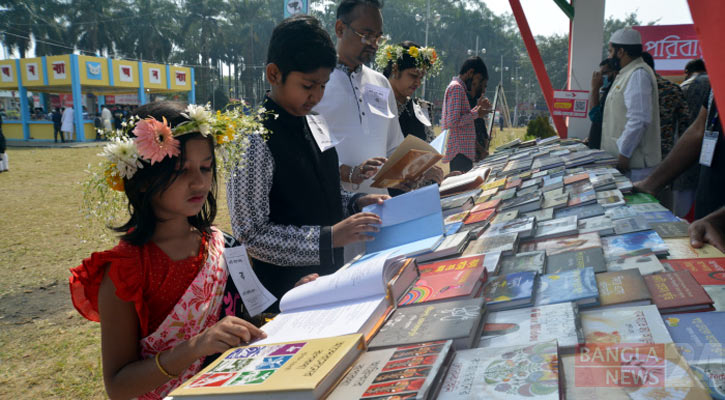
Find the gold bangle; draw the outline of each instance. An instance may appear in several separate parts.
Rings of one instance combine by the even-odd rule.
[[[178,375],[173,375],[166,371],[163,367],[160,362],[160,356],[161,352],[157,352],[159,353],[156,353],[155,358],[156,365],[161,373],[170,379],[173,379],[178,378]]]

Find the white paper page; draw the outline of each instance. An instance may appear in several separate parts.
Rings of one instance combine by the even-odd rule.
[[[261,328],[269,337],[254,344],[276,343],[290,341],[323,338],[358,333],[368,321],[376,310],[380,307],[381,302],[386,302],[385,296],[376,296],[347,302],[334,305],[330,304],[310,310],[287,313],[282,313]]]
[[[251,316],[255,316],[259,314],[277,301],[276,297],[265,288],[259,280],[252,268],[244,244],[238,246],[233,248],[228,248],[224,250],[224,255],[231,278],[242,298],[244,305]]]
[[[280,301],[280,309],[283,313],[323,304],[333,304],[353,299],[385,294],[385,288],[383,280],[383,273],[386,260],[392,255],[393,251],[386,251],[362,258],[348,267],[340,270],[330,275],[323,276],[312,282],[294,288],[286,293]]]

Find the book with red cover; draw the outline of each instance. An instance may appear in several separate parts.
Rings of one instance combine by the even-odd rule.
[[[581,181],[590,179],[589,178],[589,174],[587,173],[579,173],[581,174],[577,174],[563,177],[563,181],[564,185],[567,185],[575,183]]]
[[[475,212],[471,212],[463,221],[464,225],[468,225],[484,221],[488,221],[491,218],[495,211],[494,209],[489,209],[483,211]]]
[[[482,262],[475,268],[466,268],[447,270],[440,272],[429,273],[420,277],[411,289],[401,299],[398,305],[401,306],[414,304],[427,303],[442,300],[457,298],[472,298],[476,296],[483,284],[487,279],[487,271]]]
[[[490,200],[476,205],[476,206],[471,209],[471,212],[477,212],[486,210],[491,209],[496,209],[496,207],[500,204],[501,200],[502,199],[493,199],[495,200]]]
[[[512,179],[514,180],[509,180],[505,186],[505,189],[517,188],[522,184],[522,180],[520,179]]]
[[[669,267],[673,270],[679,271],[684,270],[690,271],[699,284],[704,285],[725,285],[725,258],[695,258],[691,259],[674,259],[662,260],[661,262],[665,267]]]
[[[430,263],[422,264],[418,265],[419,272],[421,277],[426,276],[433,275],[444,272],[455,271],[459,271],[467,269],[474,269],[484,265],[485,254],[479,254],[477,255],[442,260]]]
[[[675,271],[645,276],[644,280],[652,296],[654,303],[662,314],[691,312],[710,311],[714,310],[713,301],[689,271]]]

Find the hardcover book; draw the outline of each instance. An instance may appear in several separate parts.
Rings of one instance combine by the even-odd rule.
[[[647,222],[651,223],[674,222],[678,222],[681,220],[675,216],[668,210],[666,211],[658,211],[642,212],[641,215]],[[653,204],[652,202],[648,204]]]
[[[625,205],[625,201],[620,190],[615,189],[613,190],[608,190],[597,192],[597,202],[604,207],[615,207]]]
[[[620,235],[629,233],[643,231],[651,229],[645,218],[640,216],[635,217],[619,219],[614,221],[614,226],[615,234]]]
[[[655,254],[649,249],[642,249],[622,254],[613,258],[607,260],[607,270],[612,271],[621,271],[631,269],[635,269],[639,271],[642,276],[666,271]]]
[[[461,222],[469,215],[470,211],[463,211],[447,216],[444,220],[444,225],[447,225],[458,222]]]
[[[496,225],[505,223],[513,220],[517,218],[518,218],[519,212],[518,210],[510,210],[512,211],[501,212],[497,213],[493,220],[491,221],[491,225]]]
[[[663,239],[670,238],[689,237],[688,229],[690,225],[686,222],[682,221],[675,222],[654,222],[649,224],[653,230],[655,230]]]
[[[518,272],[529,271],[534,271],[541,275],[546,272],[546,256],[544,251],[533,251],[529,252],[519,253],[515,255],[505,256],[501,258],[501,266],[499,274],[506,275]]]
[[[505,255],[514,253],[518,246],[518,233],[510,233],[491,236],[483,236],[469,243],[463,254],[465,256],[486,253],[492,253],[497,252]]]
[[[484,287],[483,295],[486,301],[488,311],[498,311],[531,306],[533,302],[534,288],[537,274],[533,271],[523,271],[491,278]]]
[[[667,238],[669,239],[664,239],[664,241],[669,250],[669,259],[676,259],[701,258],[725,258],[725,254],[710,244],[706,244],[700,248],[695,248],[691,246],[689,238]]]
[[[647,276],[644,278],[648,288],[653,297],[653,302],[658,308],[661,314],[689,312],[710,311],[714,309],[712,300],[699,283],[694,278],[689,271],[676,271],[652,275]]]
[[[655,305],[624,307],[601,309],[596,309],[580,312],[581,321],[586,343],[672,343],[672,339],[669,334]]]
[[[653,196],[649,194],[643,193],[635,193],[624,196],[625,200],[627,204],[632,204],[653,203],[659,203],[659,201]]]
[[[541,250],[546,251],[547,256],[559,254],[567,252],[582,250],[592,248],[602,248],[602,242],[598,234],[594,233],[588,233],[565,237],[550,239],[539,241],[530,242],[526,249],[522,249],[525,251]]]
[[[489,221],[492,217],[495,212],[495,209],[484,210],[475,212],[471,212],[463,221],[464,225],[468,225],[482,222]]]
[[[537,222],[537,223],[554,219],[554,208],[544,208],[539,210],[525,213],[523,217],[535,217]]]
[[[619,207],[615,207],[605,210],[604,214],[609,217],[613,220],[617,220],[623,218],[628,218],[635,217],[640,214],[629,206],[621,206]]]
[[[427,303],[455,298],[472,298],[479,292],[482,285],[487,280],[487,271],[482,263],[475,263],[479,266],[475,268],[465,268],[477,261],[479,257],[473,257],[472,262],[462,261],[458,263],[462,267],[449,270],[445,270],[440,272],[433,272],[423,275],[416,281],[414,285],[401,299],[397,306],[402,306],[414,304]]]
[[[365,399],[369,398],[374,399],[388,398],[395,396],[400,399],[411,399],[420,400],[434,398],[453,357],[452,341],[446,341],[430,342],[407,346],[365,352],[354,364],[327,399],[332,400]]]
[[[568,351],[575,350],[584,340],[576,305],[569,302],[522,309],[488,313],[482,336],[477,347],[497,347],[519,345],[558,339],[559,348]]]
[[[627,205],[635,211],[639,213],[652,212],[657,212],[662,211],[669,212],[669,210],[658,202],[656,203],[643,203],[633,204]]]
[[[708,294],[714,302],[713,306],[714,306],[716,311],[725,311],[725,285],[704,285],[703,288]]]
[[[556,237],[566,236],[578,233],[577,216],[570,216],[568,217],[558,218],[547,221],[537,222],[534,237],[536,239],[544,239]]]
[[[331,338],[238,347],[230,349],[192,378],[170,393],[172,398],[204,398],[212,396],[219,399],[230,399],[234,398],[257,399],[273,398],[278,399],[322,398],[345,371],[363,351],[364,345],[362,336],[358,334]]]
[[[635,306],[648,305],[652,303],[652,297],[643,278],[638,269],[628,269],[626,270],[602,273],[595,276],[599,292],[600,307],[631,306]]]
[[[400,184],[405,181],[416,181],[420,179],[426,171],[436,164],[443,156],[435,151],[420,150],[412,148],[404,149],[404,142],[397,149],[380,169],[373,179],[372,187],[381,188],[389,188]],[[413,135],[408,135],[414,139],[418,139],[421,142],[427,144]]]
[[[552,274],[556,274],[577,269],[582,269],[590,267],[597,273],[606,272],[606,262],[601,247],[593,247],[587,249],[571,251],[547,256],[547,273]]]
[[[485,237],[514,233],[518,233],[521,238],[530,237],[533,233],[535,222],[535,217],[522,217],[520,218],[497,225],[492,225],[484,234]]]
[[[556,340],[520,346],[492,347],[471,349],[457,352],[441,388],[438,399],[442,400],[473,399],[535,399],[558,400],[560,395],[559,357]]]
[[[667,245],[655,232],[649,231],[636,232],[622,235],[608,236],[601,239],[606,259],[615,258],[620,255],[631,252],[636,250],[649,249],[655,254],[667,254],[669,249]]]
[[[542,204],[542,208],[546,209],[551,208],[555,209],[559,209],[567,206],[569,199],[569,193],[559,193],[561,194],[548,195],[544,194],[544,199]],[[546,192],[546,194],[554,192]]]
[[[596,203],[597,197],[595,191],[589,191],[581,193],[578,194],[570,193],[569,201],[567,206],[572,207],[586,205]]]
[[[471,348],[479,339],[483,324],[483,316],[485,311],[483,298],[476,298],[472,299],[452,300],[437,303],[413,305],[396,309],[370,343],[371,349],[391,347],[440,340],[453,339],[453,348],[458,349]]]
[[[725,285],[725,258],[696,258],[692,259],[672,259],[662,260],[662,264],[671,271],[690,271],[696,281],[702,285]]]
[[[605,215],[605,209],[600,204],[596,203],[587,205],[572,207],[568,207],[560,209],[555,210],[555,218],[561,218],[569,216],[576,215],[579,220],[599,216]]]
[[[445,237],[441,243],[432,251],[416,257],[417,262],[423,262],[459,254],[461,253],[467,244],[470,238],[468,232],[459,232]]]
[[[590,307],[598,304],[598,291],[593,268],[585,268],[574,270],[566,271],[559,274],[547,274],[540,277],[538,286],[536,292],[536,306],[551,304],[570,302],[574,302],[580,307]]]
[[[599,237],[605,236],[614,235],[614,226],[613,222],[608,216],[602,215],[603,216],[594,217],[583,219],[578,219],[578,228],[580,234],[596,232],[601,236]]]
[[[485,211],[483,210],[493,209],[495,210],[501,201],[500,199],[495,199],[497,200],[490,200],[476,205],[472,210],[472,212]]]

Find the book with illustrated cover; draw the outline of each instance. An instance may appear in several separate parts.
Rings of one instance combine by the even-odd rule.
[[[483,325],[483,317],[485,310],[483,297],[473,299],[451,300],[435,303],[414,305],[397,308],[369,344],[370,349],[384,348],[440,340],[453,340],[453,348],[458,349],[470,348],[478,342]]]
[[[504,187],[506,189],[517,188],[522,184],[522,180],[520,179],[509,179]]]
[[[596,217],[592,217],[578,220],[578,228],[580,234],[596,232],[601,236],[599,237],[605,236],[614,235],[614,226],[613,222],[610,218],[605,215]]]
[[[457,352],[440,390],[438,400],[476,399],[529,399],[560,400],[560,388],[559,355],[556,340],[552,341],[516,346],[476,348]]]
[[[597,273],[606,272],[606,262],[601,247],[593,247],[587,249],[571,251],[547,256],[547,273],[552,274],[556,274],[577,269],[582,269],[590,267]]]
[[[597,202],[603,206],[607,208],[620,206],[625,205],[625,202],[621,191],[616,189],[612,190],[608,190],[597,192]]]
[[[558,177],[545,176],[543,179],[542,188],[542,192],[547,192],[553,189],[562,188],[563,186],[563,177],[560,176]]]
[[[614,226],[615,234],[620,235],[635,232],[643,231],[651,229],[645,218],[641,216],[636,217],[619,219],[614,221]]]
[[[690,272],[698,283],[702,285],[725,285],[725,258],[695,258],[691,259],[672,259],[662,260],[662,264],[671,271],[681,271],[686,270]]]
[[[518,272],[529,271],[534,271],[541,275],[546,273],[546,256],[544,251],[533,251],[531,252],[525,252],[502,257],[500,270],[499,274],[506,275]]]
[[[725,343],[725,312],[710,312],[708,313],[682,314],[672,314],[664,317],[666,325],[674,341],[694,373],[709,390],[711,396],[715,399],[725,399],[725,354],[723,350]]]
[[[444,221],[444,225],[453,224],[451,223],[461,222],[469,215],[470,211],[462,211],[445,217]]]
[[[677,271],[645,276],[645,281],[649,290],[652,295],[654,304],[657,306],[661,314],[708,311],[714,310],[713,305],[713,300],[709,297],[707,293],[688,271]]]
[[[607,270],[612,271],[621,271],[631,269],[637,269],[642,276],[666,271],[663,265],[655,254],[649,249],[641,249],[621,254],[613,258],[607,259]]]
[[[535,219],[534,217],[521,217],[501,224],[493,225],[484,233],[484,237],[492,236],[515,233],[518,233],[520,238],[524,238],[531,237],[534,231]]]
[[[445,237],[441,243],[432,251],[415,257],[418,262],[423,262],[450,256],[461,254],[470,239],[470,236],[468,232],[459,232]]]
[[[486,210],[491,209],[495,210],[501,202],[500,198],[495,200],[489,200],[485,202],[477,204],[471,211],[473,212],[477,212]]]
[[[518,233],[512,233],[510,234],[503,234],[491,236],[483,236],[469,243],[463,254],[465,256],[486,253],[492,253],[497,252],[503,255],[513,254],[516,250],[519,242]]]
[[[664,239],[668,238],[672,238],[689,237],[688,229],[690,225],[684,221],[677,221],[675,222],[654,222],[649,224],[653,230],[654,230]]]
[[[380,169],[374,178],[371,186],[378,188],[389,188],[400,184],[405,181],[416,181],[422,177],[425,172],[436,164],[443,156],[434,151],[429,151],[414,149],[408,149],[406,153],[397,157],[395,152]],[[399,149],[404,146],[401,142]],[[414,135],[408,135],[416,139]],[[421,139],[417,139],[424,143]]]
[[[552,208],[556,210],[567,206],[569,201],[569,193],[559,193],[561,194],[544,195],[544,199],[542,204],[542,208],[547,209]],[[547,194],[554,192],[546,192]]]
[[[474,196],[455,196],[441,199],[441,207],[444,213],[445,214],[449,215],[464,211],[470,210],[473,206],[474,202]]]
[[[539,194],[540,192],[539,188],[533,187],[526,187],[528,188],[518,189],[516,193],[516,196],[523,196],[528,195],[534,193]]]
[[[535,271],[523,271],[505,275],[501,275],[497,277],[490,277],[484,288],[483,297],[485,298],[488,311],[494,311],[505,310],[530,306],[533,305],[534,289],[537,275]]]
[[[630,207],[631,206],[623,206],[610,208],[605,210],[604,214],[609,217],[613,220],[618,220],[618,219],[635,217],[639,215],[639,213]]]
[[[581,181],[583,182],[578,182],[574,184],[566,186],[564,189],[564,191],[570,194],[570,198],[581,194],[595,192],[594,187],[590,183],[586,181]]]
[[[577,306],[573,303],[569,302],[521,309],[488,313],[483,331],[478,347],[498,347],[520,345],[557,339],[560,350],[572,351],[584,342],[584,338],[579,319]]]
[[[589,179],[589,174],[587,173],[580,173],[572,175],[571,175],[564,177],[564,182],[563,180],[564,185],[569,185],[577,182],[590,180]]]
[[[672,339],[662,320],[660,313],[655,305],[624,307],[601,309],[594,309],[580,312],[581,321],[586,343],[672,343]]]
[[[487,193],[491,191],[484,191],[474,202],[474,206],[477,205],[490,201],[495,193],[491,194]],[[493,190],[496,191],[496,189]]]
[[[631,252],[636,250],[649,249],[655,254],[667,254],[669,249],[666,243],[658,236],[656,232],[650,230],[620,235],[610,236],[602,238],[601,239],[606,259],[615,258],[620,255]]]
[[[556,237],[567,236],[578,233],[577,216],[569,216],[540,222],[537,220],[534,236],[535,239],[544,239]]]
[[[469,213],[463,221],[465,225],[469,225],[489,221],[492,217],[495,212],[494,208],[485,210],[474,212]]]
[[[432,342],[366,352],[356,361],[327,399],[332,400],[365,399],[382,399],[394,396],[399,399],[421,400],[434,398],[443,380],[454,353],[452,349],[452,340]]]
[[[555,218],[561,218],[569,216],[576,215],[579,220],[584,219],[605,215],[605,209],[598,203],[593,204],[585,205],[573,207],[567,207],[555,210]]]
[[[506,185],[506,179],[504,178],[500,179],[489,182],[482,185],[481,184],[481,189],[486,190],[497,189]]]
[[[589,179],[593,187],[598,191],[610,190],[616,188],[616,182],[612,174],[600,174],[598,175],[591,175]]]
[[[487,280],[487,271],[485,267],[482,263],[476,263],[479,257],[472,257],[471,262],[463,261],[453,265],[461,265],[461,268],[448,269],[438,272],[427,273],[423,275],[415,282],[413,286],[399,301],[398,306],[404,306],[413,304],[428,303],[455,298],[472,298],[479,292],[482,285]],[[478,265],[478,267],[472,268],[465,268],[470,265]]]
[[[602,308],[609,307],[634,306],[648,305],[652,303],[652,297],[643,278],[638,269],[628,269],[626,270],[601,273],[595,276],[599,292],[600,305]]]
[[[475,168],[461,175],[455,176],[449,176],[442,181],[439,187],[440,196],[444,197],[466,192],[480,187],[485,180],[490,172],[490,168],[481,167]],[[480,192],[475,196],[472,197],[476,197]]]
[[[502,212],[498,212],[495,216],[493,220],[491,221],[491,225],[496,225],[505,223],[513,220],[518,218],[519,214],[519,210],[512,210],[510,211]]]
[[[627,204],[655,203],[659,203],[659,201],[653,196],[649,194],[643,193],[633,193],[635,194],[626,195],[625,200]]]
[[[725,254],[710,244],[706,244],[700,248],[696,248],[692,247],[689,238],[666,238],[664,241],[669,250],[669,258],[672,259],[707,258],[725,258]]]
[[[596,192],[594,191],[585,192],[576,194],[574,193],[570,193],[568,205],[570,207],[581,206],[596,203],[597,199]]]
[[[592,248],[602,248],[602,241],[597,233],[587,233],[558,238],[539,240],[526,243],[526,247],[522,245],[522,251],[528,251],[541,250],[546,251],[547,256]]]
[[[525,213],[523,217],[535,217],[537,223],[554,219],[554,208],[544,208],[539,210]]]
[[[261,399],[265,398],[286,399],[308,398],[313,399],[322,398],[345,371],[365,349],[362,336],[358,334],[330,338],[237,347],[227,351],[200,372],[170,393],[170,397],[187,399],[212,397],[221,399],[244,398]]]
[[[652,212],[661,212],[659,211],[669,212],[669,210],[658,202],[656,203],[640,203],[627,205],[632,209],[639,213]]]
[[[590,307],[598,304],[598,290],[593,268],[588,268],[566,271],[559,274],[547,274],[540,277],[538,286],[536,292],[536,306],[568,302],[573,302],[580,307]]]
[[[502,201],[507,201],[515,197],[516,191],[516,189],[507,189],[505,190],[499,190],[499,192],[495,195],[491,197],[491,200],[495,200],[498,199]]]
[[[531,178],[529,179],[524,181],[521,186],[521,190],[529,187],[534,187],[538,188],[543,180],[540,178]]]
[[[666,211],[659,211],[643,212],[640,214],[647,222],[651,223],[674,222],[678,222],[681,220],[678,218],[668,210]],[[652,202],[647,204],[653,204]]]

